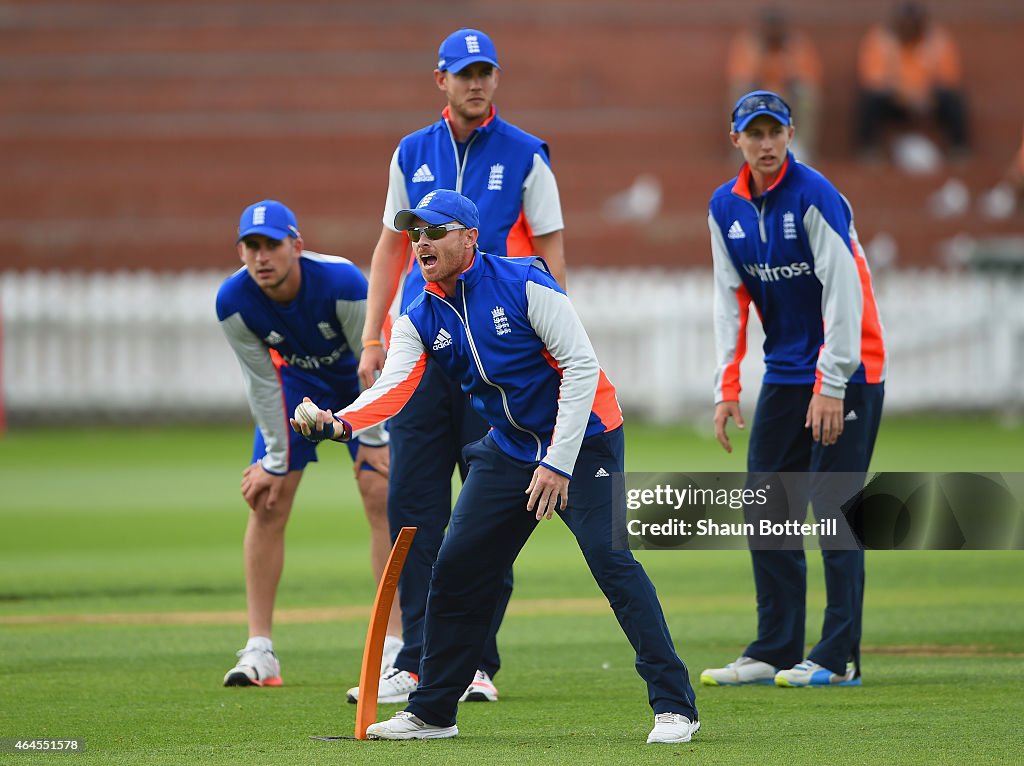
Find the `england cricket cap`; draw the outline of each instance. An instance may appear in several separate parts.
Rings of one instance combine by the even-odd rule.
[[[455,191],[444,189],[437,189],[426,194],[414,209],[401,210],[396,214],[394,225],[397,230],[402,231],[411,228],[415,219],[420,219],[431,225],[437,225],[455,221],[469,228],[479,228],[479,215],[477,207],[473,201]]]
[[[288,237],[299,238],[300,236],[295,215],[288,207],[277,201],[268,199],[253,204],[246,208],[240,219],[237,242],[252,234],[260,234],[275,239],[283,240]]]
[[[437,68],[442,71],[458,72],[470,64],[477,62],[486,62],[499,69],[497,58],[496,48],[490,38],[484,33],[478,30],[463,27],[450,35],[441,43],[438,54],[438,63]]]
[[[760,90],[748,93],[737,101],[732,113],[732,130],[736,132],[742,132],[752,120],[761,115],[767,115],[772,117],[785,127],[792,124],[790,107],[780,96],[772,92]]]

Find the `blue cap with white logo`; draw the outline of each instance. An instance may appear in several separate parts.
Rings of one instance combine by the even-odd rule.
[[[445,189],[437,189],[426,194],[414,209],[401,210],[396,215],[394,222],[395,228],[400,231],[410,229],[414,224],[415,219],[421,219],[429,225],[437,225],[455,221],[470,229],[479,227],[479,215],[477,207],[473,201],[457,192]]]
[[[746,94],[737,101],[732,113],[732,130],[736,132],[742,132],[752,120],[761,115],[769,115],[784,126],[789,126],[792,122],[790,106],[777,94],[769,91],[759,90]]]
[[[499,69],[497,58],[496,48],[490,38],[485,33],[474,29],[464,28],[458,30],[447,37],[441,44],[439,48],[437,68],[442,71],[458,72],[470,64],[477,62],[486,62]]]
[[[246,208],[240,219],[237,242],[252,234],[260,234],[275,239],[283,240],[288,237],[299,238],[300,236],[295,215],[287,206],[275,200],[268,199],[253,204]]]

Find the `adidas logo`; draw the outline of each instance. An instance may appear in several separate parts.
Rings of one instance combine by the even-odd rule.
[[[449,346],[452,344],[452,338],[449,332],[445,329],[441,328],[433,344],[432,350],[437,351]]]
[[[746,237],[745,233],[742,228],[738,220],[734,220],[728,231],[727,235],[729,239],[742,239]]]
[[[852,421],[856,421],[858,418],[856,414],[855,410],[852,410],[845,416],[844,421],[848,422]]]
[[[428,165],[424,162],[414,173],[412,179],[413,183],[435,182],[435,178]]]
[[[602,467],[597,470],[595,474],[595,478],[600,477],[607,477],[611,475]]]

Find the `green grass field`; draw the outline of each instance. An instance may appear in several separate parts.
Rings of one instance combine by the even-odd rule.
[[[687,746],[645,746],[652,716],[628,646],[566,529],[558,521],[543,524],[516,564],[516,592],[500,636],[505,667],[497,679],[501,702],[463,706],[455,740],[414,743],[313,741],[309,734],[351,734],[356,707],[344,703],[344,690],[356,682],[373,586],[367,555],[367,535],[342,448],[331,449],[307,474],[291,524],[275,639],[286,685],[277,689],[223,689],[219,682],[245,639],[241,538],[247,514],[237,486],[250,448],[250,428],[88,429],[58,441],[52,434],[11,431],[0,444],[0,737],[85,738],[88,750],[80,755],[0,754],[0,763],[50,763],[61,758],[96,764],[372,763],[601,764],[698,762],[702,764],[1019,763],[1024,707],[1024,554],[1017,552],[869,552],[863,687],[847,689],[697,688],[703,729]],[[741,551],[639,553],[661,595],[676,643],[695,678],[703,667],[731,661],[753,635],[754,606],[748,554]],[[1024,464],[1024,432],[981,419],[938,416],[884,422],[873,469],[932,471],[1019,471]],[[634,427],[628,428],[627,467],[634,471],[741,470],[745,444],[726,457],[705,429]],[[819,557],[809,555],[809,637],[820,629],[823,592]],[[339,485],[347,493],[341,508],[326,499]]]

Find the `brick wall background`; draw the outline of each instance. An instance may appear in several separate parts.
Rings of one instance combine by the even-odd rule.
[[[706,202],[713,188],[736,172],[738,158],[728,144],[724,65],[727,44],[737,26],[755,18],[762,4],[745,0],[686,2],[679,0],[551,0],[359,3],[306,0],[273,3],[232,0],[10,0],[0,3],[0,247],[1,268],[74,270],[234,268],[233,237],[237,216],[246,204],[264,197],[281,198],[296,210],[309,247],[367,264],[380,227],[388,162],[398,138],[436,118],[444,103],[431,78],[438,43],[457,26],[480,26],[494,38],[504,70],[496,101],[503,116],[548,140],[563,196],[569,265],[707,265]],[[937,264],[936,245],[958,233],[979,236],[1020,233],[1024,218],[992,223],[972,214],[939,221],[928,215],[926,201],[952,174],[977,193],[995,182],[1020,141],[1024,112],[1024,4],[999,0],[934,0],[928,7],[959,38],[967,79],[976,151],[966,164],[924,177],[909,177],[888,166],[862,167],[849,150],[857,41],[869,24],[888,15],[890,2],[779,1],[814,38],[825,62],[826,89],[821,156],[816,163],[852,201],[864,241],[884,230],[896,237],[902,265]],[[644,225],[606,222],[601,205],[644,172],[658,178],[665,196],[658,217]]]

